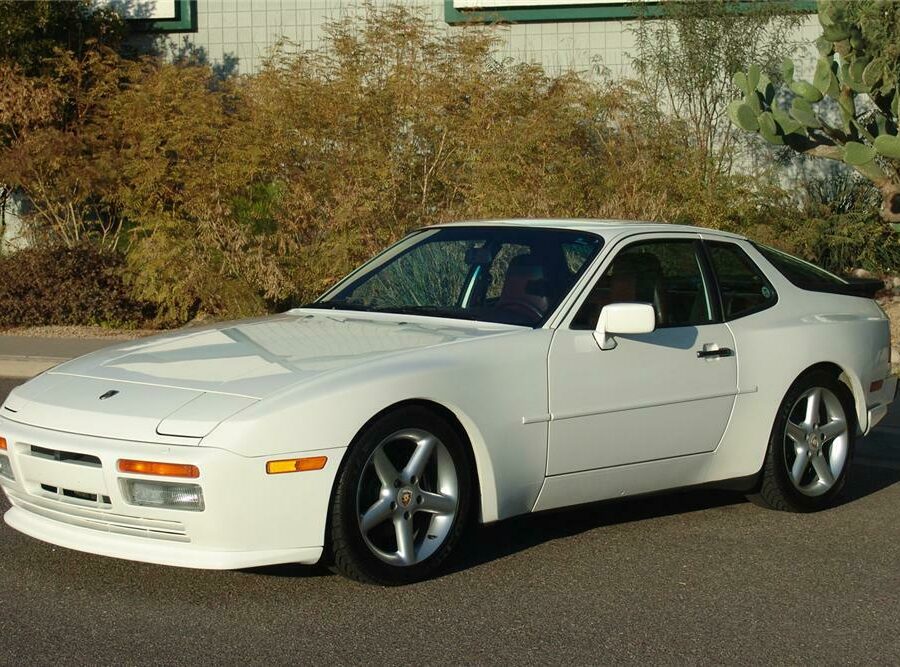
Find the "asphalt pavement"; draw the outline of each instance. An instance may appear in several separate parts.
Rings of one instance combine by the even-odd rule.
[[[844,499],[838,507],[812,516],[765,511],[728,492],[688,491],[519,518],[472,530],[465,548],[444,576],[414,586],[390,589],[354,584],[320,567],[283,566],[233,572],[194,571],[102,558],[45,544],[0,525],[0,664],[255,664],[417,664],[651,663],[658,664],[900,664],[900,419],[896,410],[887,423],[860,444]],[[0,380],[0,402],[17,381]]]

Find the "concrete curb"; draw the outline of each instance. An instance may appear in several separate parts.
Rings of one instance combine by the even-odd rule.
[[[61,363],[122,342],[105,338],[67,338],[0,334],[0,377],[20,379],[28,379]]]
[[[27,379],[35,376],[57,365],[69,360],[68,358],[54,357],[30,356],[12,356],[0,355],[0,377],[19,379]]]

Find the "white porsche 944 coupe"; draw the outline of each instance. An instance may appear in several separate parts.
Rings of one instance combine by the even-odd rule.
[[[889,325],[869,286],[851,283],[791,256],[727,233],[671,225],[565,220],[511,220],[443,225],[419,230],[372,259],[312,304],[276,316],[191,330],[116,346],[60,365],[12,391],[0,410],[0,482],[12,505],[4,519],[13,529],[57,545],[113,557],[195,568],[236,568],[327,559],[338,571],[359,580],[389,585],[427,577],[448,557],[470,521],[492,522],[520,514],[687,486],[728,482],[774,509],[804,512],[827,508],[844,485],[856,441],[883,419],[898,383],[891,375]]]

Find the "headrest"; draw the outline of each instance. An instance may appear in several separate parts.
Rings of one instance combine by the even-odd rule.
[[[512,274],[531,278],[535,279],[542,278],[544,274],[544,268],[542,263],[533,255],[529,253],[516,256],[510,262],[507,271],[507,275]]]
[[[662,273],[661,265],[657,257],[648,253],[630,253],[621,255],[614,260],[612,275],[637,274],[646,274],[657,275]]]

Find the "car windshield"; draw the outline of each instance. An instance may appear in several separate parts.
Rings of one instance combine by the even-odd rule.
[[[350,276],[322,298],[306,307],[387,312],[484,321],[537,327],[549,317],[600,249],[603,240],[594,234],[541,228],[473,226],[426,229],[406,238]]]

